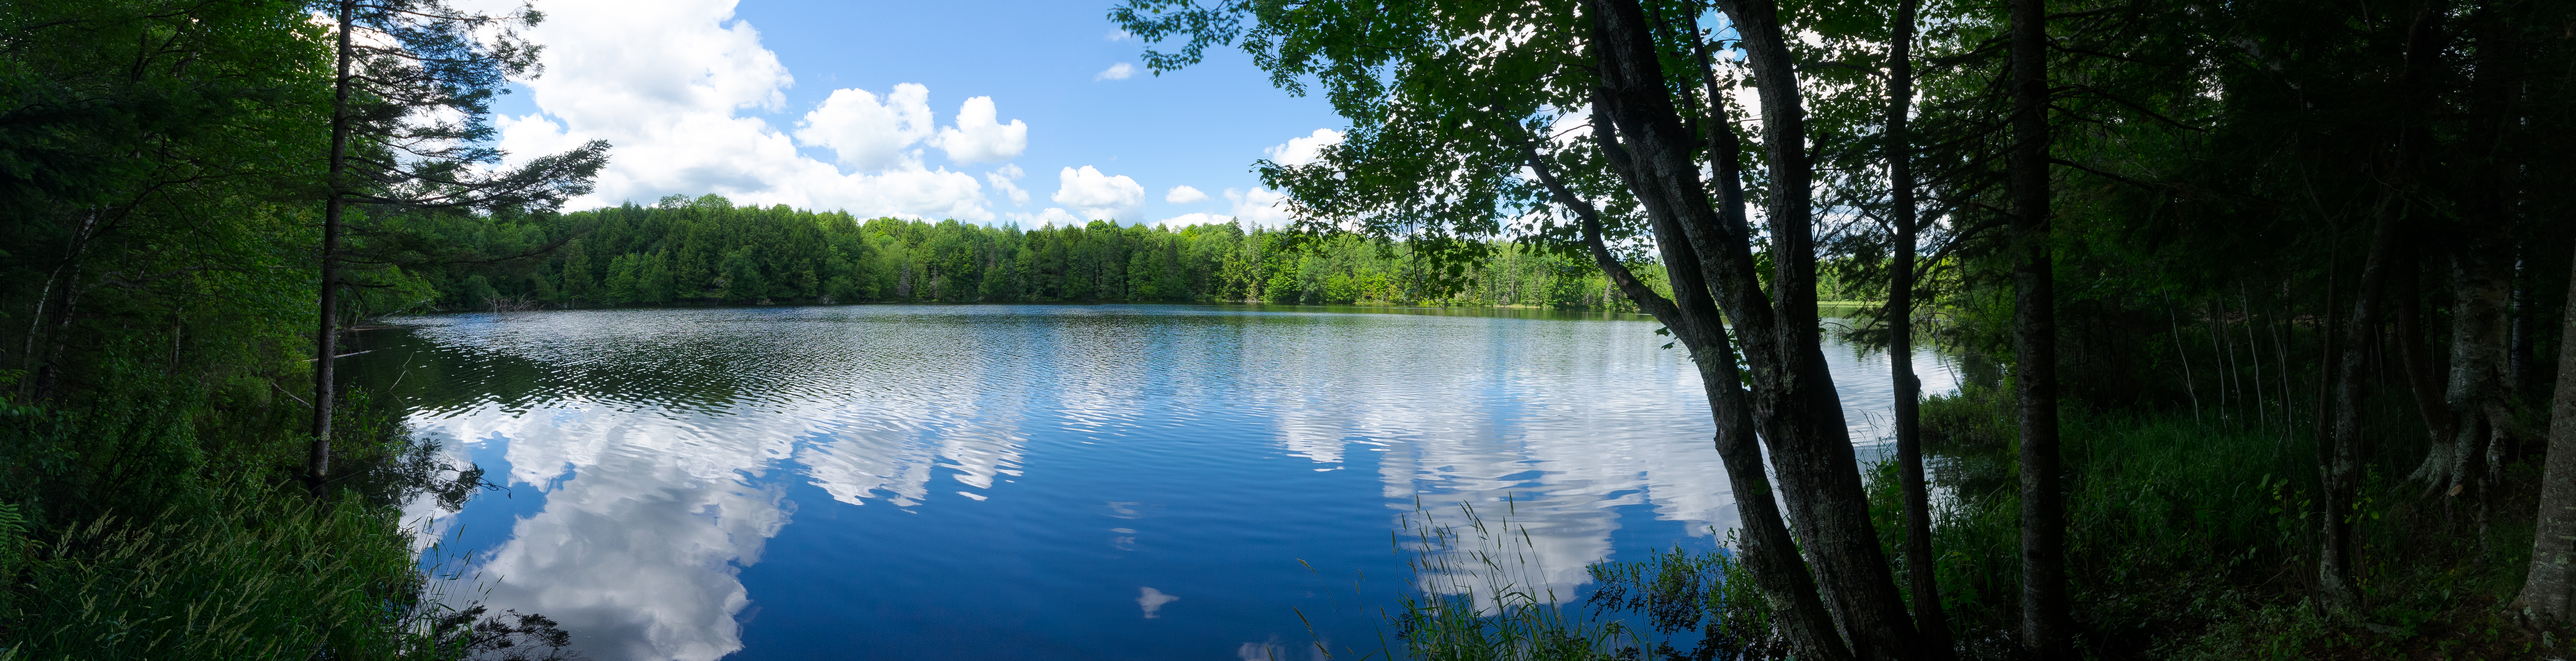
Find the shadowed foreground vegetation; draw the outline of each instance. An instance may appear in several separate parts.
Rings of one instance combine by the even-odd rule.
[[[495,168],[487,104],[504,76],[530,73],[511,31],[537,15],[484,16],[421,0],[205,2],[26,0],[0,7],[0,190],[0,563],[0,660],[542,658],[560,653],[566,635],[539,614],[486,613],[461,595],[434,595],[400,508],[426,499],[452,508],[483,481],[472,466],[448,466],[398,424],[393,402],[370,402],[332,377],[333,339],[400,293],[386,273],[461,257],[419,242],[399,219],[437,216],[471,224],[538,212],[585,188],[605,146],[596,144],[516,170]]]
[[[2224,418],[2209,410],[2197,423],[2188,409],[2141,412],[2078,407],[2066,411],[2071,591],[2087,657],[2105,659],[2529,659],[2546,657],[2542,635],[2513,620],[2505,605],[2521,589],[2533,535],[2530,498],[2540,473],[2533,447],[2502,468],[2502,497],[2482,526],[2472,511],[2446,509],[2385,470],[2376,470],[2353,514],[2357,540],[2369,562],[2360,571],[2366,607],[2351,624],[2333,621],[2316,604],[2316,456],[2307,420],[2253,422],[2250,406]],[[1404,653],[1422,659],[1791,659],[1769,608],[1729,549],[1695,552],[1678,549],[1591,566],[1592,583],[1571,594],[1533,594],[1525,577],[1532,558],[1507,519],[1489,522],[1469,514],[1467,524],[1443,527],[1425,520],[1404,547],[1417,555],[1417,583],[1426,589],[1391,616]],[[1923,410],[1933,471],[1936,567],[1962,659],[2016,659],[2019,519],[2010,392],[1995,364],[1970,356],[1959,393],[1928,397]],[[2401,402],[2374,405],[2370,428],[2395,441],[2381,445],[2373,465],[2413,465],[2426,453],[2422,422]],[[1904,534],[1897,466],[1893,459],[1868,466],[1870,509],[1893,558]]]

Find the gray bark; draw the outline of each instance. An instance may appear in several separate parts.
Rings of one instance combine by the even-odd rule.
[[[2424,462],[2410,477],[2426,481],[2428,490],[2444,498],[2445,512],[2454,511],[2459,497],[2478,487],[2475,479],[2490,431],[2510,420],[2491,420],[2488,411],[2502,406],[2505,362],[2509,328],[2506,314],[2509,268],[2493,251],[2502,248],[2502,237],[2493,232],[2471,229],[2472,236],[2452,251],[2450,259],[2453,287],[2450,369],[2443,393],[2444,419],[2448,421]]]
[[[2571,619],[2571,575],[2576,575],[2576,349],[2561,347],[2543,472],[2539,494],[2532,558],[2525,584],[2511,606],[2533,624],[2565,623]],[[2576,338],[2576,305],[2569,305],[2564,314],[2562,337]],[[2576,271],[2571,271],[2568,301],[2576,301]]]

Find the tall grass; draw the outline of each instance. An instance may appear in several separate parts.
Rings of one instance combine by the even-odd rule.
[[[1614,658],[1623,630],[1613,621],[1593,617],[1584,609],[1564,606],[1577,595],[1560,593],[1543,579],[1546,558],[1540,556],[1526,526],[1514,525],[1512,506],[1490,521],[1470,504],[1460,503],[1455,521],[1445,521],[1417,502],[1414,513],[1406,518],[1394,541],[1399,552],[1407,554],[1416,592],[1400,597],[1393,624],[1410,657],[1432,661],[1585,661]]]
[[[1678,548],[1651,553],[1643,560],[1594,562],[1585,568],[1592,589],[1577,594],[1576,586],[1552,586],[1544,579],[1549,559],[1541,556],[1527,526],[1514,524],[1509,502],[1503,515],[1489,520],[1471,505],[1460,503],[1453,519],[1445,519],[1418,503],[1395,540],[1398,551],[1407,555],[1416,592],[1399,598],[1399,608],[1391,617],[1409,658],[1437,661],[1595,661],[1617,659],[1786,659],[1787,646],[1744,568],[1724,549],[1694,552]]]
[[[332,461],[345,470],[329,501],[316,502],[291,477],[302,438],[251,424],[224,434],[226,419],[247,419],[166,393],[134,387],[81,411],[0,402],[0,499],[0,661],[154,659],[362,659],[563,658],[568,635],[542,616],[445,607],[399,518],[403,503],[429,497],[452,509],[482,483],[478,469],[446,466],[432,444],[415,440],[389,407],[376,406],[363,392],[351,392]]]
[[[102,517],[48,539],[24,564],[25,581],[11,619],[22,624],[7,657],[78,659],[259,659],[382,658],[428,651],[419,622],[435,611],[418,591],[424,583],[409,551],[409,538],[394,527],[393,512],[365,507],[325,507],[290,498],[261,497],[266,489],[236,485],[223,491],[216,516],[163,517],[167,524]]]

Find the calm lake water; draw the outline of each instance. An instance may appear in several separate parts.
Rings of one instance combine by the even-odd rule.
[[[1533,570],[1565,597],[1579,594],[1587,562],[1637,558],[1651,548],[1711,549],[1736,517],[1696,375],[1645,317],[1310,307],[1107,305],[1095,306],[879,306],[565,311],[423,317],[370,335],[358,378],[390,391],[414,428],[507,485],[450,514],[425,504],[411,510],[446,567],[474,572],[448,592],[559,620],[592,659],[1309,659],[1318,640],[1343,658],[1399,645],[1380,614],[1413,585],[1393,539],[1419,503],[1447,522],[1463,502],[1525,525],[1544,562]],[[1828,348],[1858,443],[1875,447],[1890,399],[1884,357]],[[1915,361],[1931,392],[1949,389],[1953,373],[1930,352]]]

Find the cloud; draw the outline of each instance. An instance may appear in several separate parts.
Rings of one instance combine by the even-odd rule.
[[[907,83],[896,85],[881,104],[877,96],[863,89],[836,89],[823,103],[803,117],[795,136],[801,143],[833,149],[839,164],[870,174],[902,167],[919,168],[918,158],[907,158],[904,150],[932,134],[933,121],[928,104],[928,89],[923,85]]]
[[[1258,187],[1244,191],[1228,188],[1223,194],[1233,206],[1232,216],[1252,226],[1271,227],[1285,226],[1294,220],[1284,204],[1285,194]]]
[[[1205,201],[1210,198],[1203,192],[1187,185],[1173,187],[1167,192],[1163,199],[1168,203],[1183,204]]]
[[[1017,206],[1026,204],[1029,198],[1028,192],[1015,184],[1015,180],[1025,176],[1025,172],[1015,164],[1006,164],[986,174],[985,179],[995,190],[1004,194]]]
[[[1136,70],[1134,66],[1124,61],[1113,65],[1095,75],[1094,80],[1123,80],[1132,77]]]
[[[1142,587],[1137,601],[1143,609],[1143,618],[1148,619],[1155,619],[1159,617],[1158,612],[1161,607],[1169,603],[1179,600],[1179,597],[1167,594],[1150,587]]]
[[[1341,143],[1345,137],[1342,132],[1320,127],[1307,136],[1292,139],[1283,144],[1264,149],[1265,155],[1273,162],[1283,166],[1305,165],[1317,162],[1324,147]]]
[[[997,112],[991,96],[980,96],[967,99],[960,108],[954,126],[940,130],[933,144],[945,151],[951,160],[960,163],[984,163],[1008,161],[1021,155],[1027,147],[1027,126],[1017,118],[1005,125],[997,122]]]
[[[1122,41],[1132,37],[1133,34],[1125,30],[1113,30],[1104,34],[1104,39],[1108,41]]]
[[[546,46],[541,59],[547,75],[525,82],[539,112],[495,119],[512,166],[596,139],[612,143],[611,161],[597,178],[595,192],[570,204],[576,209],[655,200],[666,195],[720,194],[740,204],[781,204],[818,209],[842,209],[863,217],[884,215],[986,221],[994,219],[976,175],[922,166],[920,146],[937,134],[925,86],[901,84],[881,96],[863,89],[837,90],[793,127],[782,127],[744,113],[785,111],[784,91],[795,81],[750,23],[735,18],[730,0],[548,0],[549,21],[530,30],[529,37]],[[971,145],[977,158],[1016,152],[1011,126],[958,125],[960,155]],[[831,150],[833,163],[800,153],[799,144]]]
[[[1125,175],[1109,176],[1086,164],[1078,170],[1071,167],[1063,168],[1060,173],[1060,189],[1049,199],[1071,208],[1085,219],[1117,219],[1133,211],[1142,204],[1145,193],[1143,187]]]

